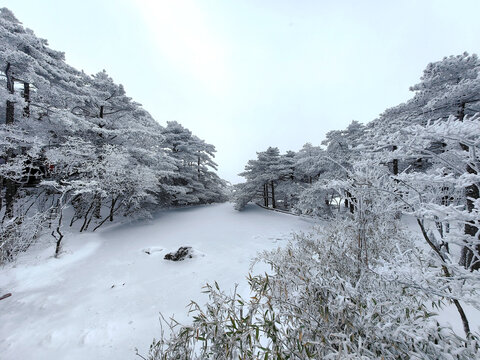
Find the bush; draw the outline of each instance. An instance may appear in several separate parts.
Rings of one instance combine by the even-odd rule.
[[[15,259],[20,253],[26,251],[36,240],[43,229],[43,224],[45,220],[45,216],[39,212],[30,217],[24,216],[19,216],[0,222],[0,265],[4,264]]]
[[[397,359],[401,358],[436,359],[472,359],[480,355],[475,337],[467,341],[455,335],[451,329],[440,326],[425,305],[431,299],[411,288],[384,278],[373,270],[387,261],[397,261],[395,253],[405,254],[407,235],[400,230],[392,231],[393,222],[386,226],[384,218],[370,224],[367,243],[371,259],[367,264],[363,258],[357,249],[358,233],[353,220],[334,221],[324,230],[318,230],[310,234],[299,234],[286,248],[262,254],[258,259],[271,264],[273,275],[248,276],[251,293],[250,299],[245,299],[236,292],[230,295],[219,289],[217,284],[205,286],[210,299],[204,308],[192,302],[193,324],[185,327],[171,319],[169,338],[162,331],[162,338],[151,345],[149,356],[150,360],[169,359],[333,359]]]

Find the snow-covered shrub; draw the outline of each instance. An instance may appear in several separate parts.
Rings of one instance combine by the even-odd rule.
[[[192,302],[193,324],[188,326],[181,325],[173,320],[169,323],[171,335],[167,338],[163,332],[162,337],[151,345],[149,358],[153,360],[164,359],[289,359],[360,359],[397,359],[401,358],[430,359],[471,359],[480,356],[476,338],[465,340],[454,334],[452,330],[441,326],[425,305],[433,299],[414,288],[384,277],[374,269],[384,267],[385,262],[399,264],[410,260],[407,249],[412,247],[408,234],[380,221],[373,223],[381,226],[368,233],[368,242],[371,246],[369,266],[358,256],[358,232],[352,219],[336,222],[310,234],[299,234],[286,248],[262,254],[258,259],[271,265],[273,274],[248,277],[251,293],[248,299],[236,293],[230,294],[220,290],[217,284],[204,288],[211,298],[204,308]]]
[[[302,191],[299,196],[299,201],[295,205],[294,209],[296,212],[315,216],[321,218],[329,218],[332,216],[332,212],[329,201],[332,197],[332,194],[334,191],[327,189],[323,186],[317,186],[322,183],[318,180],[316,183]]]
[[[45,219],[45,215],[41,213],[36,213],[31,216],[20,216],[0,222],[0,265],[13,260],[20,253],[27,250],[35,241],[40,233],[42,231]]]

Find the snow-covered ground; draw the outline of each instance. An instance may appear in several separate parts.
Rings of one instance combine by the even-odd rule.
[[[159,212],[153,220],[124,225],[112,225],[97,233],[68,233],[64,243],[64,251],[59,259],[53,258],[54,244],[39,244],[20,257],[17,262],[0,269],[0,295],[12,293],[11,297],[0,301],[0,360],[19,359],[136,359],[134,348],[138,347],[141,354],[147,354],[152,339],[160,334],[159,317],[160,312],[167,318],[173,314],[181,322],[189,322],[186,305],[193,299],[201,304],[208,298],[200,290],[205,283],[217,281],[224,290],[231,290],[236,282],[241,293],[248,295],[248,287],[245,277],[249,270],[251,261],[259,251],[271,249],[285,245],[293,231],[307,231],[315,224],[312,220],[265,210],[251,204],[242,212],[236,212],[229,203]],[[193,246],[195,257],[179,262],[173,262],[162,259],[166,253],[177,250],[181,246]],[[440,317],[441,321],[450,323],[458,334],[463,335],[462,326],[455,308],[451,306],[443,310]],[[469,306],[464,306],[473,331],[479,331],[480,312]],[[268,266],[256,265],[255,272],[268,271]],[[412,230],[417,231],[407,220]]]
[[[239,283],[239,291],[244,293],[249,290],[245,277],[249,270],[251,260],[259,251],[285,245],[292,231],[308,231],[313,224],[311,220],[269,211],[250,205],[242,212],[236,212],[229,203],[161,212],[152,220],[135,224],[112,226],[97,233],[68,233],[64,243],[64,252],[59,259],[52,258],[55,246],[40,244],[21,256],[16,263],[0,269],[0,295],[12,293],[11,297],[0,301],[0,359],[117,359],[136,359],[134,348],[138,347],[140,353],[146,354],[153,337],[160,335],[159,311],[167,317],[173,314],[180,321],[188,322],[186,306],[191,299],[204,304],[206,297],[200,290],[206,282],[217,281],[223,289],[232,289],[234,283]],[[164,255],[185,245],[194,247],[195,258],[179,262],[163,260]],[[268,269],[257,267],[256,272]]]

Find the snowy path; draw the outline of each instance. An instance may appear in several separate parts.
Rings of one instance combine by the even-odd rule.
[[[252,205],[240,213],[233,210],[231,204],[220,204],[162,212],[154,220],[133,225],[114,226],[94,234],[69,234],[64,245],[65,252],[59,260],[51,257],[55,247],[38,246],[19,258],[15,266],[10,265],[0,270],[0,295],[10,291],[13,296],[0,301],[0,358],[4,360],[23,359],[135,359],[134,348],[138,346],[140,353],[146,354],[153,337],[159,335],[158,313],[162,312],[167,317],[173,314],[181,321],[187,321],[185,307],[191,299],[204,303],[206,296],[200,293],[203,284],[216,280],[224,289],[231,289],[234,283],[240,283],[240,291],[247,291],[245,276],[248,272],[251,259],[261,250],[274,248],[285,244],[291,232],[310,229],[313,224],[311,220],[263,210]],[[192,246],[200,256],[177,263],[163,260],[163,255],[185,245]]]

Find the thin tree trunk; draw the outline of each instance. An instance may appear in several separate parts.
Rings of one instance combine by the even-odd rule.
[[[61,242],[64,236],[60,230],[61,228],[63,216],[63,211],[59,204],[60,211],[60,215],[58,223],[56,230],[52,232],[52,236],[54,236],[57,241],[56,242],[55,257],[57,258],[60,252],[61,248]],[[57,232],[58,236],[59,237],[55,236],[55,231]]]
[[[6,103],[6,124],[13,124],[14,122],[14,102],[7,100]],[[10,94],[14,94],[14,80],[10,73],[11,65],[8,61],[5,73],[7,80],[7,90]]]
[[[52,225],[52,223],[54,211],[56,215],[56,211],[54,207],[55,200],[55,196],[56,195],[52,194],[52,201],[50,207],[48,211],[49,215],[48,219],[49,223],[48,224],[48,228],[50,229]]]
[[[392,171],[393,175],[398,175],[398,159],[394,158],[392,162]],[[394,145],[392,148],[392,152],[393,151],[397,150],[397,146]]]
[[[198,151],[197,162],[197,179],[199,182],[200,178],[200,167],[201,163],[200,158],[200,151]]]
[[[26,103],[26,105],[23,110],[23,116],[26,117],[30,117],[30,84],[26,82],[24,82],[23,87],[24,87],[23,92],[24,99]]]
[[[92,231],[93,231],[93,232],[97,230],[100,227],[108,220],[109,220],[110,216],[105,217]],[[118,206],[114,209],[113,208],[113,213],[117,212],[120,209],[121,205],[121,204]]]
[[[9,218],[10,220],[13,216],[14,199],[17,192],[17,185],[12,179],[4,178],[5,189],[5,209],[4,218]],[[7,99],[6,106],[6,124],[14,124],[14,103],[8,100]],[[11,64],[7,62],[7,66],[5,72],[7,80],[7,90],[10,94],[14,94],[14,80],[10,72],[11,68]],[[8,150],[6,162],[12,156],[11,151]]]
[[[269,198],[268,183],[266,183],[265,185],[264,183],[265,195],[265,206],[268,207],[269,207]]]
[[[466,268],[472,271],[480,269],[480,261],[479,257],[480,249],[480,245],[476,245],[473,249],[468,246],[464,246],[461,251],[460,264]],[[466,205],[467,210],[470,214],[473,210],[475,201],[480,198],[479,189],[476,184],[472,184],[472,185],[465,187]],[[478,229],[475,225],[474,220],[465,224],[464,231],[465,235],[474,239],[479,240]],[[460,104],[460,106],[458,117],[460,121],[463,121],[465,116],[465,104],[464,102]],[[476,175],[477,172],[471,164],[467,164],[466,169],[467,173]],[[465,144],[460,144],[463,150],[470,152],[469,146]],[[470,160],[474,162],[478,160],[474,158]]]
[[[355,200],[352,196],[352,194],[348,191],[346,191],[346,193],[345,206],[349,209],[350,213],[354,214],[354,200]]]
[[[6,106],[6,124],[13,124],[14,122],[14,103],[8,100],[7,99]]]
[[[84,230],[86,231],[87,230],[92,219],[94,215],[93,216],[93,211],[89,218],[87,222]]]
[[[275,194],[274,189],[274,183],[272,179],[271,183],[271,187],[272,199],[272,207],[275,208],[276,208]]]
[[[82,232],[87,229],[88,225],[88,215],[91,210],[93,207],[95,202],[93,200],[86,213],[84,216],[84,221],[81,228],[80,227],[80,232]]]
[[[479,257],[480,249],[480,245],[476,245],[473,249],[468,246],[464,246],[461,253],[460,264],[466,268],[472,271],[480,269],[480,261]],[[480,198],[479,189],[475,184],[473,184],[465,188],[467,210],[469,213],[473,211],[475,199],[476,200]],[[465,224],[464,231],[465,234],[473,239],[478,238],[478,228],[473,224],[475,224],[474,220]],[[469,166],[468,165],[467,171],[472,174],[476,174],[476,171]]]
[[[266,201],[266,197],[265,184],[263,186],[263,204],[266,208],[267,204]]]
[[[96,193],[94,197],[94,208],[93,215],[96,217],[94,218],[100,219],[101,217],[101,209],[102,199],[100,193]]]
[[[449,229],[449,223],[445,221],[444,222],[436,221],[435,222],[435,224],[440,235],[441,239],[441,243],[440,247],[444,249],[449,253],[449,243],[445,241],[445,237],[447,233],[448,235]],[[441,191],[446,195],[442,196],[441,203],[441,205],[446,206],[450,205],[451,200],[449,194],[448,196],[449,191],[449,187],[444,185],[441,189]],[[437,219],[439,218],[435,216],[435,220],[439,220]]]
[[[5,209],[4,218],[10,219],[13,218],[14,208],[14,201],[17,191],[17,184],[12,180],[8,178],[4,179],[6,191],[5,189]]]
[[[118,199],[118,195],[116,198],[112,198],[110,210],[109,216],[109,220],[112,222],[113,222],[113,218],[115,205]]]
[[[3,207],[3,196],[2,198],[1,194],[4,184],[4,178],[2,177],[0,177],[0,213]]]
[[[417,218],[417,223],[421,230],[423,236],[427,243],[438,256],[443,263],[445,263],[445,259],[440,251],[434,244],[429,237],[425,228],[422,221]],[[457,299],[452,299],[453,302],[457,309],[462,321],[465,334],[467,338],[470,337],[470,332],[469,323],[463,308]],[[452,277],[448,269],[445,265],[442,265],[442,270],[446,278]],[[451,291],[450,287],[447,288]]]
[[[76,195],[72,200],[71,202],[74,209],[74,213],[71,220],[70,225],[71,228],[75,222],[81,218],[82,217],[78,215],[78,209],[77,211],[78,204],[79,198],[80,200],[80,195]]]

